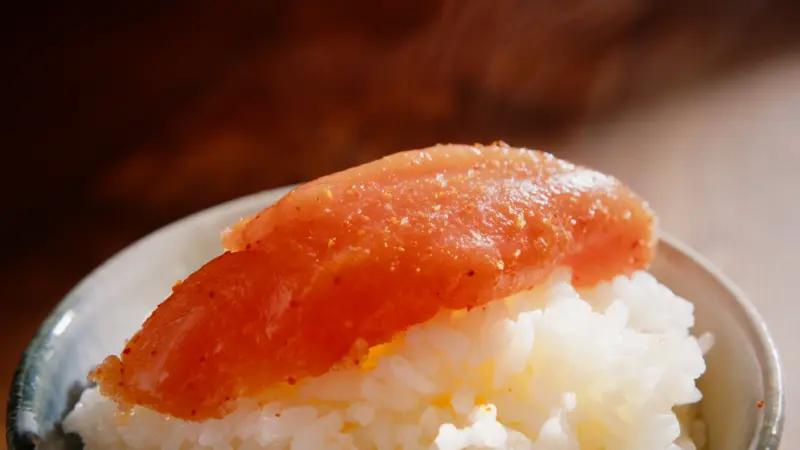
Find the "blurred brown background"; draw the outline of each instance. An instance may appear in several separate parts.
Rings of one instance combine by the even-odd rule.
[[[95,266],[138,237],[189,213],[247,193],[306,180],[401,149],[443,142],[486,142],[501,138],[513,144],[556,149],[575,130],[604,121],[628,109],[689,90],[702,91],[704,84],[747,69],[765,59],[796,50],[800,35],[800,5],[790,0],[495,0],[445,0],[418,2],[374,0],[197,2],[124,2],[40,3],[14,7],[3,16],[3,130],[0,134],[3,250],[0,254],[0,280],[5,290],[0,299],[0,398],[3,404],[14,366],[39,322],[60,297]]]

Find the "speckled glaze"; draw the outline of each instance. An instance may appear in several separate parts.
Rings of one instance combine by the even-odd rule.
[[[560,266],[572,267],[574,284],[584,286],[647,267],[654,251],[654,216],[644,201],[617,179],[559,159],[544,152],[516,148],[500,143],[487,146],[444,145],[400,153],[309,182],[227,233],[224,246],[230,249],[179,284],[119,354],[109,357],[93,376],[104,395],[186,420],[203,420],[224,415],[233,398],[259,398],[269,386],[327,373],[335,365],[357,366],[370,347],[388,342],[399,332],[430,319],[443,309],[473,308],[536,286]]]
[[[64,300],[43,325],[25,353],[14,381],[8,406],[7,434],[9,450],[38,448],[57,449],[76,449],[81,447],[79,438],[61,434],[58,423],[85,385],[86,373],[107,355],[120,349],[125,339],[133,334],[145,318],[168,294],[174,281],[185,277],[220,252],[219,231],[226,226],[254,213],[283,196],[287,188],[243,198],[197,214],[157,231],[114,257],[81,282]],[[672,239],[662,236],[652,270],[655,275],[679,294],[696,301],[697,332],[711,331],[717,336],[717,343],[708,358],[708,373],[700,380],[704,396],[702,413],[709,427],[709,450],[758,450],[777,449],[780,440],[784,412],[782,376],[778,356],[762,320],[742,294],[697,255]]]

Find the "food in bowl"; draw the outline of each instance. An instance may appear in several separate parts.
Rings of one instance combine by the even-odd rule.
[[[87,448],[239,448],[346,449],[360,448],[518,449],[702,449],[705,433],[693,407],[702,397],[695,383],[705,370],[704,354],[711,346],[711,336],[692,337],[693,307],[645,272],[655,249],[655,216],[644,201],[616,179],[540,152],[495,144],[487,146],[446,145],[397,154],[305,184],[255,216],[242,221],[222,235],[226,251],[178,284],[118,354],[107,357],[89,376],[98,386],[88,390],[64,422],[65,430],[80,434]]]

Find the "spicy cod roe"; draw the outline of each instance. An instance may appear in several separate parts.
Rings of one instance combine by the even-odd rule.
[[[537,286],[558,267],[571,267],[575,286],[590,286],[619,274],[629,274],[646,267],[654,253],[654,216],[645,202],[615,178],[560,160],[549,154],[499,144],[488,146],[448,145],[400,153],[304,184],[255,216],[240,222],[222,238],[227,250],[174,287],[172,295],[159,306],[118,356],[109,356],[91,375],[103,393],[121,403],[141,405],[182,419],[199,420],[225,415],[234,398],[260,398],[266,390],[280,383],[323,374],[331,369],[361,363],[371,347],[390,341],[395,334],[431,318],[441,310],[471,308]]]

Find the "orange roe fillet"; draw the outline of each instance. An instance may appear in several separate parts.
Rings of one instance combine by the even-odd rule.
[[[535,287],[559,267],[572,267],[574,284],[583,287],[646,267],[654,255],[654,215],[643,200],[615,178],[568,163],[544,152],[512,148],[502,143],[489,146],[446,145],[400,153],[301,185],[272,206],[235,226],[222,237],[227,251],[172,288],[174,292],[151,315],[119,356],[110,356],[89,376],[99,384],[102,393],[121,403],[140,405],[181,419],[200,420],[226,415],[236,397],[258,398],[269,388],[355,363],[369,347],[387,342],[410,326],[427,321],[443,309],[471,308]]]

